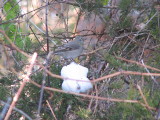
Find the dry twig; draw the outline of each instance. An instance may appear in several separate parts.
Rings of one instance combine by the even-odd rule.
[[[19,52],[26,56],[27,57],[31,57],[29,55],[20,49],[15,45],[13,43],[10,39],[5,33],[4,31],[0,29],[0,34],[1,32],[4,36],[6,38],[13,48],[14,48]],[[2,40],[1,38],[0,40]]]
[[[29,80],[29,77],[32,71],[33,66],[35,62],[37,55],[37,53],[34,53],[32,57],[30,65],[27,71],[27,73],[28,74],[24,75],[22,84],[21,85],[19,89],[18,90],[18,91],[14,97],[9,109],[6,115],[4,120],[8,120],[14,107],[16,104],[16,103],[18,100],[20,96],[22,91],[26,84]]]
[[[47,104],[50,109],[55,120],[57,120],[56,116],[50,105],[48,100],[46,100]]]
[[[146,105],[146,104],[139,102],[141,101],[135,100],[126,100],[111,98],[107,98],[103,97],[95,96],[84,94],[71,92],[67,92],[59,89],[48,87],[44,87],[45,91],[46,90],[57,92],[69,94],[76,95],[88,98],[92,99],[93,98],[98,100],[102,100],[115,102],[119,102],[132,103],[136,103],[142,105],[144,107],[148,107]],[[31,83],[40,88],[42,88],[40,87],[42,86],[37,83],[31,80],[30,81]],[[150,106],[148,106],[149,109],[151,110],[155,110],[157,109]]]
[[[154,70],[160,72],[160,69],[159,69],[146,65],[140,63],[135,61],[126,59],[121,57],[115,57],[118,59],[128,62],[136,64],[141,66],[144,67]]]
[[[140,93],[140,94],[142,97],[144,101],[144,104],[145,102],[147,109],[149,105],[142,91],[140,86],[137,84],[136,86]]]

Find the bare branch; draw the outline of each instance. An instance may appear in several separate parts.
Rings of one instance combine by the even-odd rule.
[[[37,55],[37,53],[34,53],[32,57],[30,65],[27,71],[27,74],[23,76],[23,81],[19,89],[18,90],[18,91],[14,97],[10,107],[6,115],[4,120],[8,120],[14,107],[15,107],[16,103],[18,100],[21,94],[23,89],[28,81],[29,81],[29,77],[32,71],[33,66],[35,62]]]

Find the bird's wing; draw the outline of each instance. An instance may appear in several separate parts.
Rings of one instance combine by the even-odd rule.
[[[66,44],[64,47],[64,49],[69,50],[67,51],[79,49],[80,47],[80,45],[78,44]]]
[[[66,45],[64,46],[63,47],[63,48],[55,51],[54,53],[58,53],[63,52],[70,51],[74,50],[79,49],[80,46],[78,45],[69,46],[71,45]]]

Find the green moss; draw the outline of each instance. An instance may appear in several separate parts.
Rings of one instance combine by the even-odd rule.
[[[109,119],[112,118],[110,119],[120,118],[124,120],[129,119],[136,119],[140,120],[149,119],[154,119],[154,117],[151,112],[144,107],[139,104],[134,103],[116,103],[109,111],[108,116],[109,114]],[[159,86],[155,86],[154,91],[154,92],[150,89],[152,85],[152,82],[150,81],[146,81],[149,77],[147,77],[143,80],[145,80],[145,85],[142,87],[141,88],[142,91],[144,95],[145,96],[148,103],[151,107],[156,107],[158,104],[160,97],[159,92],[159,88],[155,88]],[[127,94],[127,98],[124,97],[123,99],[133,100],[137,100],[142,102],[143,104],[144,102],[144,101],[142,97],[137,89],[135,89],[134,85],[130,84],[129,90],[128,90]],[[113,112],[115,114],[110,114]],[[121,112],[118,112],[119,111]]]
[[[121,119],[124,120],[129,119],[133,120],[134,119],[142,120],[147,119],[154,119],[154,116],[151,115],[153,114],[144,107],[139,104],[127,103],[115,103],[114,107],[112,107],[109,109],[109,113],[106,115],[108,115],[108,119],[113,120],[117,119]],[[128,99],[132,99],[137,97],[137,93],[136,93],[135,89],[130,89],[128,94],[128,96],[129,94]]]
[[[123,11],[126,11],[130,6],[132,0],[121,0],[118,7]]]
[[[108,0],[102,0],[90,1],[80,0],[76,0],[78,4],[79,2],[81,4],[80,8],[81,6],[82,10],[86,11],[86,9],[89,13],[90,12],[94,11],[95,13],[99,13],[99,9],[103,7],[104,4],[105,6],[108,2]]]
[[[124,83],[122,79],[121,79],[118,81],[114,82],[109,85],[109,88],[112,89],[121,89],[122,88]]]
[[[89,119],[91,114],[91,111],[90,110],[79,107],[76,113],[81,119]]]
[[[9,93],[8,89],[4,86],[5,85],[0,84],[0,100],[6,100],[7,96],[8,98]]]
[[[107,53],[105,55],[105,60],[110,63],[110,65],[114,66],[116,68],[122,68],[123,64],[120,60],[117,59],[113,56]]]

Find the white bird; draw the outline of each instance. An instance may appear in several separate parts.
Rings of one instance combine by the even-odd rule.
[[[61,76],[64,77],[64,80],[62,84],[62,89],[65,91],[69,92],[84,93],[93,88],[93,86],[91,82],[87,77],[88,72],[88,68],[82,66],[73,62],[68,65],[63,67],[61,71]]]

